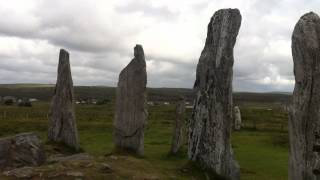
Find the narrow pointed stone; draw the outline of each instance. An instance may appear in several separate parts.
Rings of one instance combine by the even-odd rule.
[[[60,52],[59,57],[58,71],[57,80],[53,97],[49,113],[49,120],[48,139],[55,142],[60,142],[65,144],[75,149],[75,150],[79,150],[79,145],[78,134],[75,116],[74,107],[74,100],[73,83],[71,73],[69,58],[69,53],[61,48]]]
[[[315,180],[320,179],[320,98],[320,19],[318,15],[312,12],[310,12],[301,17],[295,26],[292,36],[292,53],[294,65],[295,85],[293,96],[293,102],[289,118],[290,155],[289,158],[289,180]]]
[[[221,9],[214,14],[209,24],[205,46],[202,52],[197,66],[196,79],[194,87],[196,94],[192,117],[189,126],[189,139],[188,156],[190,160],[195,162],[205,169],[209,169],[213,171],[217,174],[232,179],[239,179],[239,167],[233,156],[230,140],[231,126],[233,118],[232,87],[233,63],[234,63],[233,50],[240,27],[241,23],[241,16],[238,9]]]
[[[141,45],[136,45],[134,49],[134,57],[130,63],[122,70],[119,76],[118,86],[117,91],[116,108],[116,112],[114,124],[114,142],[117,149],[123,150],[135,153],[138,155],[144,155],[144,130],[147,119],[146,100],[146,87],[147,81],[146,64],[143,49]]]
[[[177,154],[183,144],[184,138],[185,119],[185,101],[183,97],[181,97],[178,102],[176,106],[176,116],[174,128],[173,135],[171,150],[171,154]]]

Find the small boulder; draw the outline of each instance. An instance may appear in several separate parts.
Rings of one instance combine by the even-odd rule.
[[[44,163],[46,159],[45,154],[44,147],[39,137],[34,133],[23,133],[15,136],[11,137],[0,138],[0,168],[2,169],[8,167],[12,167],[33,166],[38,166]]]
[[[102,163],[101,166],[100,171],[104,173],[112,173],[113,171],[110,165],[106,163]]]

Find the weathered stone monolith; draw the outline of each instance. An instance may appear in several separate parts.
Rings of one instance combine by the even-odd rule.
[[[185,123],[185,101],[183,97],[181,97],[177,103],[176,108],[176,116],[174,128],[173,135],[171,150],[170,154],[177,154],[183,144],[184,139],[185,139],[184,135]]]
[[[293,96],[293,102],[289,118],[290,153],[289,162],[289,180],[316,180],[320,179],[320,19],[318,15],[312,12],[310,12],[302,16],[295,26],[292,36],[292,53],[294,65],[295,85]]]
[[[146,101],[146,87],[147,81],[146,64],[143,49],[141,45],[136,45],[134,49],[134,57],[132,61],[122,70],[119,76],[118,86],[117,91],[116,108],[116,112],[114,124],[114,142],[117,149],[135,153],[138,155],[144,155],[144,130],[146,123],[147,118]]]
[[[60,52],[59,57],[58,71],[57,80],[51,105],[49,113],[49,120],[48,139],[52,141],[57,142],[63,143],[75,149],[75,150],[79,150],[78,134],[75,116],[74,107],[74,100],[73,83],[71,73],[69,58],[69,53],[61,48]]]
[[[205,46],[202,52],[197,66],[196,77],[194,88],[196,95],[193,111],[192,118],[189,124],[189,142],[188,153],[189,159],[195,162],[204,168],[209,169],[222,176],[232,179],[239,179],[239,167],[233,156],[230,140],[231,126],[233,118],[232,86],[233,64],[234,63],[233,50],[241,23],[241,16],[238,9],[221,9],[214,14],[209,24]]]
[[[235,106],[234,109],[234,129],[237,130],[241,130],[241,122],[242,124],[241,118],[241,114],[240,110],[238,106]]]

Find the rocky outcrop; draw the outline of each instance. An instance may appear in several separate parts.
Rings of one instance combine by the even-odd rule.
[[[14,177],[18,179],[30,179],[38,174],[35,173],[35,172],[33,167],[20,167],[22,168],[18,168],[3,172],[3,173],[5,176],[9,176]]]
[[[194,88],[196,95],[191,121],[189,123],[189,139],[188,156],[190,160],[195,162],[204,168],[209,169],[215,172],[219,175],[232,179],[239,179],[239,168],[237,162],[233,160],[233,155],[230,142],[230,134],[233,117],[232,88],[233,62],[234,64],[233,50],[241,23],[241,16],[238,9],[221,9],[214,14],[209,24],[205,46],[202,52],[197,66],[196,77]]]
[[[320,96],[320,17],[316,14],[311,12],[302,16],[295,26],[292,36],[292,53],[294,64],[295,86],[293,94],[293,102],[289,118],[290,153],[289,162],[289,180],[313,180],[320,179]]]
[[[234,109],[234,129],[237,130],[241,130],[241,122],[242,124],[241,118],[241,114],[240,110],[238,106],[235,106]]]
[[[3,169],[9,167],[13,167],[34,166],[38,166],[44,163],[46,158],[44,148],[42,143],[40,139],[36,134],[32,133],[23,133],[12,137],[8,137],[2,138],[0,140],[0,169]]]
[[[141,45],[136,45],[134,49],[134,57],[132,61],[122,70],[119,76],[118,86],[117,90],[116,111],[115,119],[114,124],[114,142],[117,149],[123,150],[135,153],[139,155],[143,155],[144,151],[144,130],[147,118],[146,101],[146,87],[147,81],[146,64],[143,49]]]
[[[78,134],[75,116],[74,107],[74,100],[73,83],[71,73],[69,58],[69,53],[62,49],[60,51],[58,69],[58,73],[56,85],[49,113],[49,120],[48,139],[55,142],[60,142],[65,144],[70,147],[74,148],[75,150],[79,150],[79,145]]]
[[[176,106],[176,116],[174,129],[173,134],[172,144],[171,149],[171,154],[177,154],[183,144],[184,137],[185,119],[185,101],[183,97],[182,96]]]
[[[98,175],[100,177],[97,179],[115,179],[110,177],[103,177],[102,171],[99,171],[99,169],[103,168],[104,172],[111,172],[111,166],[107,171],[106,167],[102,166],[94,157],[88,154],[82,153],[80,154],[74,154],[70,156],[65,154],[54,155],[48,158],[48,162],[40,166],[34,167],[36,166],[29,166],[17,168],[10,169],[4,172],[2,177],[0,173],[0,179],[60,179],[96,179]],[[99,161],[102,161],[101,156]],[[89,176],[88,172],[91,173]]]

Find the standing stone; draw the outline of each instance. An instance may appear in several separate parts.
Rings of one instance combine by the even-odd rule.
[[[173,137],[171,149],[171,154],[177,154],[183,144],[184,136],[185,121],[185,101],[183,97],[181,97],[176,107],[176,116],[175,125],[173,133]]]
[[[234,129],[236,130],[240,130],[241,128],[241,122],[242,124],[241,118],[241,114],[240,110],[238,106],[235,106],[234,109]]]
[[[318,15],[312,12],[310,12],[302,16],[295,26],[292,36],[292,53],[294,64],[295,86],[293,94],[293,102],[289,118],[290,153],[289,162],[289,180],[313,180],[320,179],[320,99],[320,19]]]
[[[65,144],[75,149],[75,150],[79,150],[78,134],[75,116],[74,109],[74,99],[73,84],[70,67],[69,58],[69,53],[61,48],[60,52],[58,70],[57,81],[49,113],[49,120],[48,139],[55,142],[60,142]]]
[[[219,175],[232,179],[239,179],[239,167],[233,156],[230,140],[231,126],[233,118],[232,85],[233,65],[234,61],[233,54],[233,50],[241,23],[241,16],[238,9],[223,9],[216,12],[211,19],[209,24],[205,46],[202,52],[197,66],[196,79],[194,89],[196,92],[196,96],[193,111],[192,118],[189,124],[189,140],[188,155],[189,159],[195,162],[204,168],[209,169],[215,172]]]
[[[146,101],[146,87],[147,81],[146,64],[143,49],[141,45],[136,45],[134,49],[134,59],[120,72],[117,91],[116,108],[116,112],[114,124],[114,142],[117,149],[123,150],[135,153],[139,155],[144,155],[144,130],[147,118]]]

